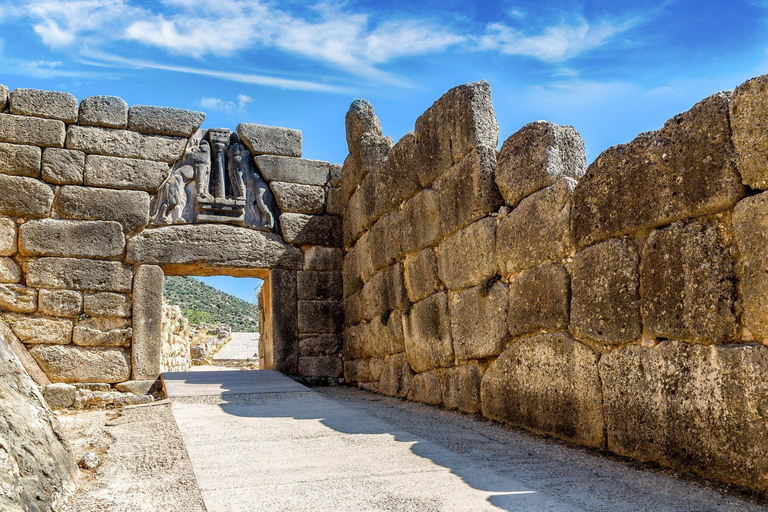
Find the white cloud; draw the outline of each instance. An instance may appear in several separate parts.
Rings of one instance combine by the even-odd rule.
[[[248,104],[253,102],[254,99],[244,94],[238,94],[235,101],[227,101],[213,97],[208,97],[202,98],[197,101],[198,106],[206,110],[223,112],[229,114],[244,113]]]

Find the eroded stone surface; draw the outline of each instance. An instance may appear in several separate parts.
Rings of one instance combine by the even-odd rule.
[[[343,253],[341,249],[337,248],[329,248],[317,246],[311,246],[303,249],[304,265],[304,270],[331,270],[338,271],[342,269],[342,265]]]
[[[94,316],[106,316],[127,317],[131,317],[131,300],[129,296],[125,294],[110,292],[98,292],[96,293],[86,293],[84,299],[83,310],[87,315]]]
[[[411,386],[407,396],[408,400],[416,401],[433,405],[439,405],[443,402],[442,395],[442,384],[439,376],[431,372],[425,372],[415,375],[411,383]]]
[[[126,232],[134,232],[146,226],[149,221],[150,197],[146,192],[136,191],[104,189],[74,186],[64,186],[56,193],[55,208],[61,217],[71,219],[113,221],[120,222],[124,227]]]
[[[329,356],[331,355],[338,356],[342,349],[342,336],[338,333],[333,333],[329,334],[320,334],[308,335],[300,338],[298,347],[299,351],[299,357],[312,356]]]
[[[73,126],[69,127],[67,134],[67,148],[84,151],[84,153],[118,157],[142,159],[171,163],[180,158],[187,144],[186,138],[147,134],[124,130],[85,126]]]
[[[167,163],[96,155],[87,155],[85,162],[85,167],[83,181],[85,185],[100,187],[142,190],[150,192],[156,192],[168,176],[171,168]]]
[[[301,131],[293,129],[245,123],[240,123],[236,129],[240,138],[252,154],[257,155],[263,154],[294,157],[301,157],[302,151],[302,135]]]
[[[507,325],[511,335],[515,337],[540,331],[558,331],[567,328],[569,321],[570,293],[570,281],[567,271],[559,265],[545,265],[520,272],[509,284],[509,308],[507,318]]]
[[[5,142],[17,144],[23,144],[44,147],[64,147],[66,132],[65,123],[55,120],[7,114],[0,113],[0,142]]]
[[[280,182],[276,182],[269,183],[274,195],[278,206],[281,212],[287,212],[300,213],[314,215],[322,215],[324,212],[325,198],[326,194],[324,189],[319,186],[306,185]]]
[[[5,217],[0,217],[0,256],[10,256],[16,253],[17,245],[17,229],[16,224],[13,219]]]
[[[408,363],[417,372],[427,371],[434,368],[452,366],[454,362],[454,352],[450,321],[450,315],[447,296],[446,292],[439,292],[415,304],[408,313],[403,316],[403,325],[405,337],[405,344]]]
[[[41,174],[41,149],[38,147],[25,145],[0,143],[0,173],[28,177],[39,178]]]
[[[45,181],[58,185],[71,184],[83,184],[83,173],[85,162],[85,154],[80,151],[69,150],[58,148],[46,148],[42,157],[42,176]]]
[[[405,353],[391,355],[387,360],[379,380],[379,391],[383,394],[391,396],[406,397],[411,386],[411,382],[413,378],[413,372],[408,363]]]
[[[261,155],[254,158],[259,170],[265,179],[270,182],[275,181],[308,185],[323,186],[328,182],[330,169],[330,162],[270,155]]]
[[[340,272],[316,272],[305,271],[298,272],[297,287],[297,291],[299,300],[327,300],[340,301],[342,298],[342,276]]]
[[[160,341],[162,334],[163,280],[165,275],[160,267],[153,265],[142,265],[137,268],[133,288],[134,307],[133,314],[132,379],[137,380],[155,379],[160,375],[161,359],[161,345]],[[120,380],[127,380],[129,377]]]
[[[456,357],[460,360],[477,359],[497,356],[503,349],[508,337],[508,333],[506,321],[508,301],[508,290],[506,285],[500,282],[495,282],[470,288],[460,292],[450,293],[450,317],[454,350]]]
[[[10,93],[10,114],[15,114],[61,120],[67,123],[73,123],[77,121],[78,104],[77,100],[71,93],[22,88],[18,88]]]
[[[35,345],[30,352],[53,382],[101,382],[112,383],[121,382],[129,379],[131,365],[129,352],[123,348],[108,348],[96,347],[88,348],[71,345]]]
[[[34,178],[11,176],[0,174],[0,214],[27,218],[44,217],[49,215],[53,201],[53,192],[50,186]]]
[[[3,317],[20,341],[27,344],[69,344],[72,340],[72,335],[73,321],[70,319],[47,317],[35,317],[20,315],[13,315],[7,314]]]
[[[128,112],[128,129],[149,134],[176,136],[188,138],[200,127],[205,118],[205,113],[175,108],[140,105],[133,105]]]
[[[106,221],[77,221],[53,219],[30,220],[19,228],[19,250],[22,255],[35,256],[54,256],[96,258],[114,259],[122,256],[124,251],[125,243],[122,227],[118,222]]]
[[[442,284],[438,276],[438,264],[436,252],[431,248],[427,248],[405,259],[405,276],[406,284],[410,300],[415,303],[442,289]]]
[[[287,243],[299,245],[316,245],[332,247],[341,247],[342,243],[341,218],[327,215],[323,216],[309,215],[297,213],[284,213],[280,215],[280,224],[282,229],[283,237]]]
[[[742,312],[741,319],[748,334],[758,340],[768,340],[768,314],[765,307],[768,302],[768,274],[766,274],[765,255],[768,250],[768,193],[762,193],[755,196],[749,197],[739,202],[734,209],[732,222],[735,242],[739,253],[738,273]]]
[[[0,284],[0,306],[1,310],[22,313],[31,313],[36,311],[38,294],[36,289],[27,287],[20,284]]]
[[[20,283],[22,276],[22,270],[18,263],[11,258],[5,257],[0,257],[0,283]]]
[[[311,357],[298,357],[299,375],[309,378],[328,378],[335,379],[343,374],[343,367],[341,359],[337,357],[327,356],[313,356]]]
[[[496,219],[491,217],[481,220],[465,228],[446,240],[439,246],[437,255],[439,276],[441,281],[451,290],[463,289],[482,283],[495,275],[497,270],[496,263]]]
[[[94,126],[123,129],[127,127],[128,121],[128,106],[126,102],[120,98],[115,96],[110,96],[100,95],[87,97],[80,102],[78,119],[81,126]]]
[[[118,261],[109,261],[75,258],[48,257],[29,260],[27,271],[27,285],[38,287],[102,291],[131,292],[133,276],[133,268]]]
[[[4,111],[7,107],[9,96],[9,90],[7,86],[0,84],[0,112]]]
[[[443,398],[445,407],[451,409],[457,409],[463,412],[473,414],[481,411],[481,381],[483,373],[483,369],[479,363],[475,362],[470,363],[453,367],[445,370],[444,377]]]
[[[340,302],[319,300],[298,300],[298,333],[331,333],[342,332],[344,321],[343,307]]]
[[[548,434],[589,446],[604,447],[604,424],[600,378],[598,374],[598,354],[565,333],[542,334],[519,340],[506,349],[490,366],[483,376],[481,390],[483,415],[489,418],[527,428],[535,432]]]
[[[40,314],[67,317],[74,317],[80,314],[83,309],[83,293],[76,290],[56,290],[40,289],[38,297],[38,306]]]

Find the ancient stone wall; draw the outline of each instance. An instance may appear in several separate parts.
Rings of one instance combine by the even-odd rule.
[[[179,306],[163,304],[162,331],[161,372],[180,372],[187,371],[192,365],[192,360],[190,350],[191,338],[189,322],[183,315]]]
[[[575,129],[541,121],[527,124],[498,147],[498,129],[487,82],[468,84],[450,90],[416,121],[415,130],[396,143],[385,136],[369,102],[354,101],[346,117],[349,154],[342,169],[345,323],[343,354],[345,380],[366,389],[471,413],[645,461],[653,461],[755,489],[768,490],[768,322],[768,171],[768,75],[745,82],[732,93],[717,93],[667,122],[660,130],[639,135],[634,141],[607,149],[586,169],[583,142]]]
[[[241,123],[235,132],[225,129],[199,130],[205,114],[177,109],[128,105],[118,97],[94,96],[79,102],[68,93],[21,89],[11,91],[0,85],[0,306],[2,316],[53,383],[106,383],[148,390],[163,366],[162,286],[164,274],[187,275],[219,274],[261,277],[276,287],[270,312],[276,327],[266,343],[275,345],[272,366],[285,372],[318,380],[339,378],[341,374],[341,225],[339,195],[340,168],[325,162],[301,159],[301,131]],[[320,347],[311,341],[318,338],[328,342]]]

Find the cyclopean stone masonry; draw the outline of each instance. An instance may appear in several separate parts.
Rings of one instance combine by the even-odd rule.
[[[363,100],[353,102],[346,117],[349,154],[342,169],[343,232],[344,372],[346,381],[365,389],[484,416],[563,439],[763,491],[768,490],[768,434],[766,410],[768,358],[768,290],[765,255],[768,250],[768,192],[765,129],[768,124],[768,75],[750,80],[731,93],[717,93],[667,122],[660,130],[639,135],[634,141],[607,149],[587,168],[582,139],[574,129],[537,120],[510,136],[497,152],[498,132],[488,83],[465,84],[449,91],[416,121],[415,130],[396,143],[384,135],[371,105]]]

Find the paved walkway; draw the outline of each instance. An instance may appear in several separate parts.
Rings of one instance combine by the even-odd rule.
[[[223,362],[252,361],[258,361],[258,355],[259,333],[255,332],[233,332],[231,335],[231,340],[224,345],[213,357],[213,362],[225,361]]]
[[[528,511],[622,511],[647,510],[670,511],[763,511],[768,509],[692,482],[685,482],[663,472],[643,470],[622,461],[610,459],[455,412],[384,397],[345,387],[310,390],[273,371],[207,371],[182,374],[164,374],[164,382],[172,401],[172,411],[181,432],[208,512],[267,511],[480,511],[503,510]]]

